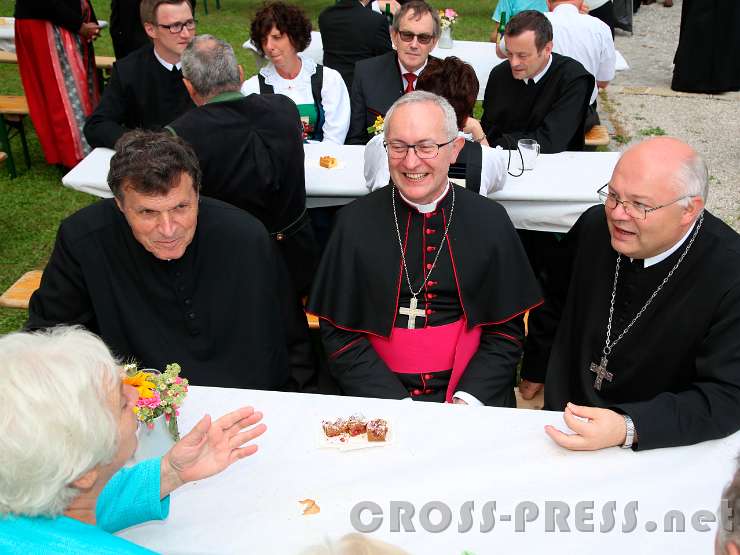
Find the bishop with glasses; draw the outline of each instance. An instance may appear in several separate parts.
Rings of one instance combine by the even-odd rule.
[[[458,136],[455,112],[446,100],[432,93],[417,91],[402,96],[389,110],[385,122],[385,140],[392,183],[341,209],[316,277],[307,310],[320,317],[322,339],[329,361],[329,368],[344,393],[357,396],[505,406],[515,406],[514,381],[524,333],[524,311],[541,303],[540,293],[522,246],[505,210],[499,204],[449,182],[448,171],[464,144]]]
[[[548,341],[539,336],[549,320],[551,330],[557,329],[546,369],[537,362],[548,358],[528,350],[521,373],[528,382],[545,382],[545,408],[565,411],[565,421],[574,433],[568,435],[549,426],[545,430],[558,444],[571,449],[598,449],[617,445],[638,450],[691,444],[728,435],[740,429],[740,235],[704,208],[709,184],[706,165],[691,147],[673,138],[655,138],[639,144],[623,154],[609,183],[598,191],[604,203],[585,212],[568,234],[570,281],[563,304],[548,295],[546,304],[532,316],[529,339],[544,347]]]

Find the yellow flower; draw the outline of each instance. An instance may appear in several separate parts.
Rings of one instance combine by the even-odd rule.
[[[151,398],[153,395],[153,391],[157,386],[151,381],[149,381],[152,375],[151,373],[139,371],[133,376],[123,378],[123,382],[136,388],[138,390],[140,398]]]

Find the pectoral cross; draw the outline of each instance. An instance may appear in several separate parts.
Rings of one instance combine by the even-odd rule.
[[[407,329],[415,329],[415,319],[418,317],[426,317],[425,311],[421,309],[417,309],[417,305],[418,301],[416,297],[412,297],[410,300],[410,304],[408,308],[404,307],[399,308],[399,314],[408,316],[408,322]]]
[[[608,359],[603,355],[600,362],[598,366],[594,363],[590,363],[590,371],[596,373],[596,378],[594,384],[594,388],[598,391],[602,390],[601,389],[602,382],[605,378],[608,382],[611,382],[613,378],[613,374],[607,370]]]

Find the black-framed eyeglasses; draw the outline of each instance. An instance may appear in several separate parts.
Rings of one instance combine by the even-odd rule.
[[[168,25],[162,24],[157,23],[157,26],[169,30],[170,33],[175,34],[181,33],[184,28],[191,30],[195,29],[197,21],[196,19],[190,19],[184,22],[176,22]]]
[[[415,36],[420,44],[428,44],[434,39],[434,35],[425,33],[418,34],[408,31],[402,31],[397,32],[403,42],[412,42]]]
[[[413,149],[417,157],[421,159],[431,159],[437,156],[440,148],[453,142],[456,139],[454,138],[444,143],[430,143],[408,144],[399,141],[383,142],[383,144],[392,159],[402,159],[406,157],[409,149]]]
[[[615,209],[619,203],[628,216],[637,219],[646,219],[648,213],[652,212],[661,208],[674,204],[679,201],[689,197],[692,195],[684,195],[668,203],[654,207],[647,206],[638,202],[624,201],[619,199],[616,195],[605,190],[609,186],[608,182],[597,191],[601,201],[611,210]]]

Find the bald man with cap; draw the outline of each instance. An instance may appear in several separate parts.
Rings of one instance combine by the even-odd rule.
[[[740,429],[740,235],[705,209],[709,176],[704,162],[688,144],[666,136],[645,141],[624,152],[609,182],[598,190],[603,203],[586,211],[568,234],[570,279],[565,281],[564,304],[552,291],[541,311],[535,311],[534,341],[546,350],[542,321],[559,322],[545,370],[546,352],[527,353],[522,370],[525,391],[545,380],[545,409],[564,410],[565,423],[573,430],[566,434],[549,425],[545,432],[563,448],[589,450],[618,446],[640,450],[692,444],[729,435]]]

